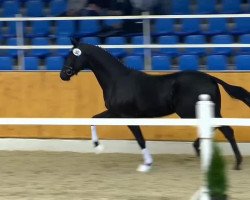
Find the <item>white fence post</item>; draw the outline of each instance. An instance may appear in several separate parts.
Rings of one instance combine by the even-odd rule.
[[[201,200],[210,200],[209,193],[208,195],[207,178],[207,172],[210,164],[212,152],[213,127],[212,122],[212,118],[214,118],[214,106],[213,102],[210,101],[210,96],[206,94],[203,94],[199,96],[199,101],[197,102],[196,109],[196,113],[198,120],[198,132],[200,140],[201,154],[200,153],[201,159],[201,167],[203,174],[203,184],[199,198]]]
[[[146,44],[148,44],[146,45],[151,44],[151,34],[150,19],[144,19],[143,22],[143,42],[144,46]],[[145,70],[152,70],[152,66],[151,53],[151,49],[149,48],[144,48],[144,60]],[[143,12],[143,15],[149,15],[149,13],[147,12]]]
[[[21,21],[16,21],[16,29],[17,41],[17,45],[19,46],[23,46],[24,44],[24,34],[23,32],[24,28],[23,23],[25,22]],[[18,61],[17,66],[18,64],[18,70],[24,70],[24,50],[22,49],[18,49],[17,54]],[[23,16],[20,14],[16,14],[16,18],[19,18]]]

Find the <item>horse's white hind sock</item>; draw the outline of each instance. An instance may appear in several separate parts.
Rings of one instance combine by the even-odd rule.
[[[149,154],[148,148],[147,150],[146,148],[142,150],[144,160],[144,164],[152,164],[153,163],[153,159],[150,153]]]

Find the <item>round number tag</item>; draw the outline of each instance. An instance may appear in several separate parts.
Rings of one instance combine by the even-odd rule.
[[[81,50],[78,48],[74,48],[73,50],[73,54],[76,56],[80,56],[81,54]]]

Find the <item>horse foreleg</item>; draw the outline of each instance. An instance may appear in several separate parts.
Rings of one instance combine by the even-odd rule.
[[[93,145],[94,145],[95,153],[99,154],[100,153],[104,150],[104,146],[99,143],[99,140],[96,127],[95,125],[91,125],[91,137]],[[92,117],[95,118],[110,118],[111,116],[110,112],[107,110],[94,116]]]
[[[137,171],[144,172],[146,172],[150,170],[152,166],[153,160],[151,155],[149,151],[146,147],[145,139],[144,138],[141,131],[139,126],[128,126],[131,131],[135,137],[139,145],[142,150],[143,157],[144,163],[138,166]]]
[[[200,156],[200,138],[197,138],[193,143],[193,145],[195,152],[198,157]]]
[[[104,148],[104,146],[99,143],[99,139],[97,133],[96,127],[97,126],[93,125],[91,127],[91,135],[93,146],[94,144],[95,153],[98,154],[102,152],[103,152]]]
[[[235,169],[238,170],[239,170],[242,162],[242,157],[237,144],[234,136],[234,132],[232,128],[229,126],[221,126],[223,127],[218,127],[219,130],[223,133],[225,137],[229,142],[230,143],[235,155],[236,159]]]

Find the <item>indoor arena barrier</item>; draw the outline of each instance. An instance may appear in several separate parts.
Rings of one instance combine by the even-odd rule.
[[[176,119],[156,118],[152,119],[148,118],[105,118],[101,119],[93,118],[0,118],[0,125],[65,125],[63,126],[72,125],[86,126],[95,125],[106,125],[110,126],[125,125],[131,125],[154,126],[198,126],[198,136],[201,140],[201,169],[204,174],[204,184],[197,194],[198,198],[192,198],[198,200],[209,200],[208,191],[206,184],[206,173],[209,166],[212,153],[213,126],[214,127],[225,125],[238,126],[250,126],[250,118],[239,119],[235,118],[214,118],[214,104],[210,100],[209,95],[203,94],[199,96],[199,100],[196,105],[196,119]]]

